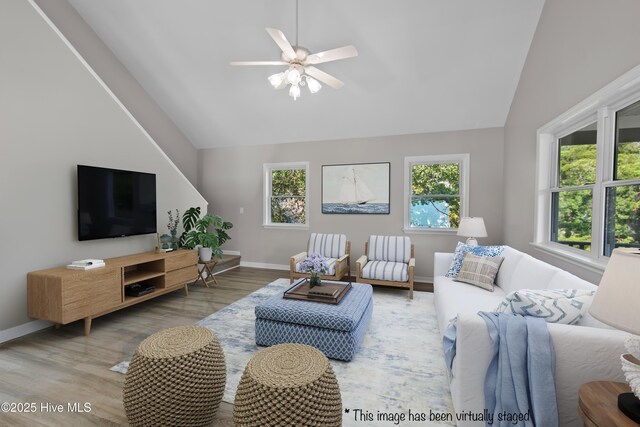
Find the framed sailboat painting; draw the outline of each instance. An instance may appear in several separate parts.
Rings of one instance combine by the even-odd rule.
[[[372,163],[329,165],[322,165],[322,214],[390,214],[390,162],[383,163]]]

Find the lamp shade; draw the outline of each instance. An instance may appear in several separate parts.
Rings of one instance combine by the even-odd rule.
[[[457,235],[467,237],[487,237],[487,233],[484,222],[482,217],[463,217],[460,222],[458,229]]]
[[[636,335],[640,335],[640,250],[616,248],[613,252],[602,278],[589,311],[597,319],[609,325]]]

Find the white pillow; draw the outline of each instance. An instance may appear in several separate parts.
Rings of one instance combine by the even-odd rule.
[[[573,324],[579,321],[588,307],[588,303],[593,297],[595,291],[571,289],[538,290],[528,289],[522,289],[510,292],[494,311],[515,314],[544,318],[545,322],[554,323]]]
[[[470,284],[492,292],[493,292],[493,285],[500,266],[504,258],[497,256],[488,257],[476,256],[469,252],[464,255],[463,263],[457,276],[453,280]]]

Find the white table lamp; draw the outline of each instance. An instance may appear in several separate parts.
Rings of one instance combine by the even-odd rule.
[[[487,237],[487,234],[484,222],[482,217],[463,217],[460,222],[458,229],[457,236],[469,237],[466,242],[468,245],[477,246],[478,244],[476,238],[483,237]]]
[[[594,317],[603,322],[618,329],[632,333],[625,342],[628,353],[621,356],[622,367],[633,393],[624,393],[618,396],[618,408],[635,422],[640,423],[640,363],[640,311],[640,250],[636,249],[619,248],[614,250],[602,278],[589,311]]]

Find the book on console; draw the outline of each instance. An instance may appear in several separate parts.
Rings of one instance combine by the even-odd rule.
[[[102,263],[94,263],[90,265],[82,265],[70,264],[66,266],[67,269],[78,270],[90,270],[92,269],[104,267],[106,265],[103,261]]]
[[[96,264],[103,264],[104,266],[104,260],[102,259],[84,259],[82,260],[73,261],[70,265],[75,265],[84,266]]]

